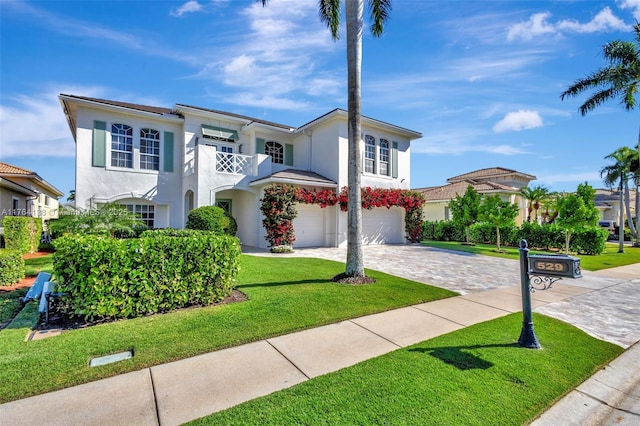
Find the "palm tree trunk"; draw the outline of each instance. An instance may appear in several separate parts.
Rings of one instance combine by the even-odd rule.
[[[347,255],[346,268],[345,272],[347,276],[364,276],[364,268],[362,238],[361,173],[361,156],[360,152],[361,126],[361,74],[362,52],[363,12],[364,7],[363,0],[346,0],[346,24],[347,46],[348,80],[348,180]]]
[[[633,217],[631,216],[630,203],[630,191],[629,187],[628,180],[625,180],[624,184],[625,194],[624,193],[625,199],[625,211],[627,218],[627,223],[634,238],[637,236],[637,230],[634,224]]]
[[[620,192],[619,207],[620,211],[619,218],[619,248],[618,253],[624,253],[624,194],[623,189],[624,183],[623,185],[624,179],[622,175],[621,177],[619,191]]]

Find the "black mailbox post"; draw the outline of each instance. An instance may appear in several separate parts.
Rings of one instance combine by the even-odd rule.
[[[532,319],[531,304],[531,298],[530,294],[534,289],[543,290],[550,288],[554,282],[564,277],[573,278],[581,278],[580,259],[566,255],[545,255],[541,254],[533,255],[528,255],[527,240],[521,240],[520,245],[520,259],[521,287],[523,314],[523,324],[520,336],[518,340],[519,345],[529,348],[537,349],[541,348],[534,330]],[[535,283],[533,287],[531,281],[532,276]],[[534,286],[540,284],[540,288]]]

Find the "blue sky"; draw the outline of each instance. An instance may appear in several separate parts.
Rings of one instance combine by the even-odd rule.
[[[346,54],[344,26],[336,43],[318,18],[316,0],[271,0],[266,8],[251,0],[131,1],[0,1],[0,160],[34,170],[65,193],[74,188],[74,143],[56,95],[64,93],[168,107],[180,103],[244,114],[297,127],[337,107],[346,108]],[[562,101],[559,96],[572,82],[605,65],[601,55],[603,43],[616,39],[633,40],[632,25],[640,16],[640,0],[604,1],[395,1],[383,36],[375,39],[367,32],[363,40],[362,114],[424,133],[424,137],[412,144],[411,187],[443,185],[449,177],[488,167],[505,167],[538,176],[532,185],[545,185],[556,191],[574,191],[580,182],[588,181],[593,187],[604,187],[598,171],[609,162],[603,158],[621,146],[636,146],[639,122],[637,112],[627,112],[614,100],[582,118],[577,110],[586,97]]]

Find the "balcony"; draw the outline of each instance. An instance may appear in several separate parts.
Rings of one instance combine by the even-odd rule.
[[[235,174],[251,176],[257,176],[257,160],[255,156],[228,153],[220,152],[216,152],[216,162],[215,166],[216,172],[221,173]]]

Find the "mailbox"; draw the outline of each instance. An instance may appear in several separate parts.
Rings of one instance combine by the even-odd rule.
[[[529,267],[529,274],[538,275],[544,275],[564,277],[575,278],[581,278],[580,259],[572,256],[560,254],[551,255],[541,254],[528,255]]]

